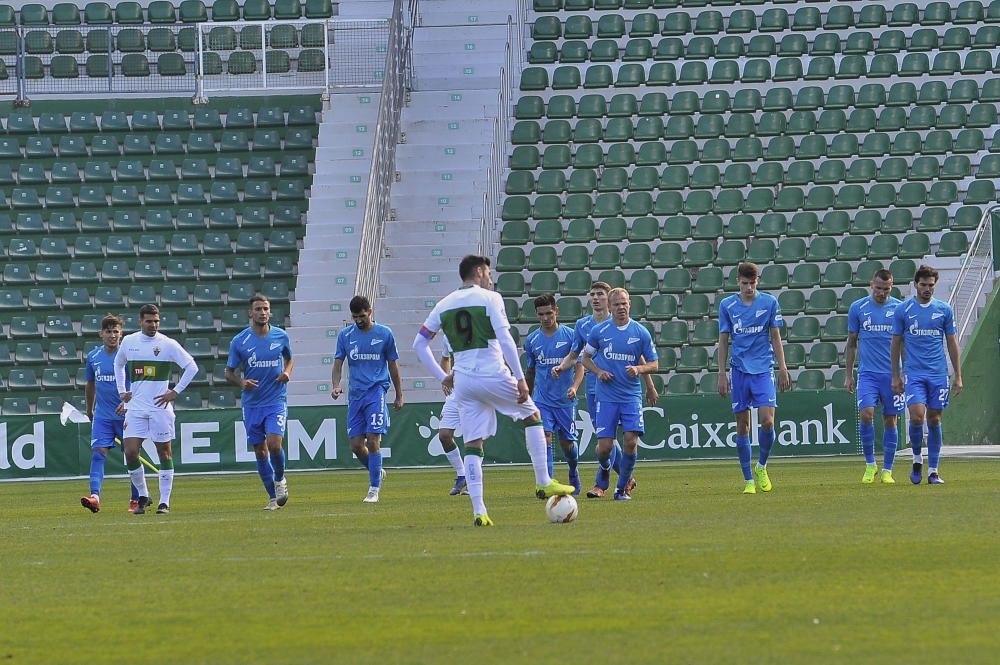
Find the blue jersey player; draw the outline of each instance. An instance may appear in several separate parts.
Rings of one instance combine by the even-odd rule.
[[[597,376],[597,415],[596,432],[598,439],[597,455],[600,466],[597,486],[586,495],[591,498],[599,498],[604,492],[600,484],[601,476],[609,482],[611,465],[610,458],[618,427],[623,429],[623,442],[622,463],[614,500],[630,500],[634,484],[632,476],[637,458],[639,436],[644,432],[641,376],[655,372],[658,367],[658,357],[648,330],[630,318],[630,297],[626,289],[616,288],[609,293],[610,319],[592,329],[583,350],[582,365]]]
[[[608,309],[608,297],[612,287],[603,281],[594,281],[589,291],[592,314],[578,319],[574,327],[574,351],[566,357],[561,364],[553,368],[551,374],[556,378],[576,363],[594,327],[605,322],[610,315]],[[597,377],[590,371],[586,372],[586,399],[588,412],[592,427],[596,432],[597,396]],[[602,496],[610,483],[610,476],[605,476],[603,469],[598,466],[594,489],[588,492],[588,497],[595,498]],[[651,406],[657,403],[659,395],[650,375],[641,375],[646,391],[646,401]],[[621,472],[622,450],[616,438],[613,442],[610,460],[611,466],[619,476]],[[582,382],[582,377],[577,373],[573,386],[577,393]],[[635,481],[634,475],[632,481],[634,487]]]
[[[778,302],[773,296],[756,291],[760,273],[757,264],[744,262],[738,268],[739,293],[725,298],[720,302],[719,329],[719,394],[724,397],[730,395],[737,428],[737,450],[744,479],[744,494],[756,494],[755,474],[762,490],[766,492],[773,488],[766,468],[767,460],[775,439],[774,427],[777,402],[776,389],[786,390],[790,383],[781,343],[780,328],[784,325]],[[751,406],[758,409],[759,428],[758,432],[759,460],[751,466]],[[732,373],[731,383],[726,367],[728,362]],[[778,366],[777,383],[774,370],[775,360]],[[731,361],[729,345],[731,338],[732,342]]]
[[[948,406],[950,390],[957,396],[963,388],[959,351],[952,309],[948,304],[933,297],[939,273],[929,265],[921,265],[914,274],[915,295],[902,303],[895,309],[891,357],[894,393],[905,395],[910,421],[909,436],[913,453],[913,467],[909,478],[914,485],[922,482],[922,458],[923,424],[927,422],[928,473],[927,484],[944,484],[938,469],[943,438],[942,429],[942,412]],[[945,345],[954,370],[954,380],[950,387],[947,361],[944,351]]]
[[[883,484],[893,484],[892,469],[898,442],[897,420],[904,408],[904,397],[893,393],[890,354],[895,309],[901,302],[890,294],[893,284],[893,276],[889,270],[882,269],[876,272],[870,284],[871,295],[851,303],[848,316],[848,338],[845,352],[846,364],[845,389],[852,394],[856,392],[860,423],[859,428],[862,447],[866,462],[862,483],[869,484],[874,482],[876,475]],[[883,469],[878,473],[875,461],[875,436],[874,421],[875,406],[881,404],[883,423]],[[858,355],[860,359],[856,384],[854,376],[855,359]]]
[[[553,440],[558,440],[569,466],[569,482],[574,488],[573,494],[579,494],[581,487],[577,466],[579,457],[575,419],[576,387],[583,369],[579,363],[574,375],[553,376],[551,369],[559,365],[572,352],[575,333],[572,329],[560,325],[557,320],[559,310],[554,297],[550,293],[535,298],[534,305],[541,326],[526,337],[525,352],[527,364],[526,380],[534,402],[539,409],[546,438],[549,474],[553,475],[552,450]]]
[[[332,397],[337,400],[343,392],[341,385],[342,370],[345,358],[349,366],[348,433],[351,449],[361,464],[369,470],[370,488],[363,502],[377,504],[384,475],[380,447],[381,439],[389,430],[389,414],[385,404],[390,381],[395,391],[394,409],[400,410],[404,404],[398,361],[399,356],[392,331],[387,327],[374,322],[372,304],[363,296],[354,296],[349,305],[354,324],[341,330],[338,336],[332,375]]]
[[[231,342],[225,377],[230,384],[240,386],[244,425],[248,441],[254,449],[258,472],[269,497],[265,510],[277,510],[288,502],[288,488],[285,473],[285,455],[282,445],[286,429],[287,409],[287,387],[294,364],[288,335],[284,330],[270,324],[271,312],[269,298],[258,293],[249,300],[251,325],[236,335]],[[242,378],[235,375],[238,368],[242,368]]]
[[[100,333],[102,344],[89,352],[86,361],[86,380],[85,397],[88,416],[92,423],[91,445],[92,455],[90,474],[90,495],[81,497],[81,505],[95,514],[101,507],[100,497],[103,483],[105,462],[110,449],[122,443],[124,415],[115,381],[114,359],[119,347],[123,331],[123,322],[119,317],[109,314],[102,319]],[[129,512],[133,512],[138,504],[138,491],[133,484]]]

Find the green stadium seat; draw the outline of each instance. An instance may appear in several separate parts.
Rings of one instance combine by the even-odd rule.
[[[312,19],[319,18],[330,18],[333,14],[333,9],[331,0],[306,0],[305,9],[305,16]]]

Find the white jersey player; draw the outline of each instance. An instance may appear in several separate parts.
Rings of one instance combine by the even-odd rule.
[[[115,359],[115,375],[118,391],[125,406],[124,445],[126,464],[131,478],[139,492],[138,506],[133,514],[143,514],[149,503],[149,494],[139,457],[139,450],[144,439],[151,438],[155,444],[160,461],[159,470],[160,501],[156,513],[169,514],[173,479],[172,443],[175,417],[172,403],[197,375],[198,367],[193,357],[174,340],[158,332],[160,320],[158,308],[154,305],[145,305],[139,310],[141,331],[125,336]],[[169,389],[169,379],[176,366],[184,372],[173,389]],[[132,387],[126,392],[126,372],[130,378]]]
[[[467,487],[473,504],[475,526],[493,526],[484,503],[482,467],[484,439],[496,433],[498,411],[513,418],[525,426],[526,444],[535,474],[537,495],[542,498],[572,494],[574,487],[555,482],[548,473],[545,437],[540,414],[531,399],[500,295],[492,291],[491,263],[489,257],[470,255],[460,261],[459,272],[464,285],[447,296],[436,305],[416,336],[413,346],[424,366],[441,381],[446,394],[453,389],[465,440],[466,453],[464,462]],[[454,362],[453,372],[450,376],[437,363],[429,343],[439,331],[444,331],[453,352]]]

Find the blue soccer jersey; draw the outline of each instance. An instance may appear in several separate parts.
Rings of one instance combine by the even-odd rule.
[[[94,420],[124,420],[124,416],[116,414],[116,410],[121,403],[121,399],[115,383],[114,364],[115,354],[109,354],[103,345],[93,348],[88,354],[85,373],[87,382],[94,381],[96,390],[94,414]],[[126,375],[126,388],[130,385],[129,377]]]
[[[848,317],[848,332],[858,334],[859,363],[858,373],[866,373],[891,374],[890,350],[893,331],[895,309],[902,302],[898,299],[890,296],[884,305],[879,305],[872,297],[868,296],[854,302],[850,307]]]
[[[623,326],[616,326],[610,318],[591,330],[585,350],[591,353],[592,358],[597,367],[612,374],[612,379],[608,381],[597,381],[597,396],[598,402],[628,403],[637,401],[641,403],[642,395],[642,381],[640,376],[629,377],[625,368],[658,359],[651,335],[646,328],[631,319]]]
[[[597,322],[592,315],[588,315],[579,319],[576,323],[574,329],[574,338],[573,351],[580,354],[587,343],[590,333],[594,327],[604,322]],[[587,372],[585,376],[585,388],[588,396],[595,396],[597,380],[593,373]]]
[[[527,366],[536,369],[533,393],[532,397],[536,404],[554,407],[563,407],[570,406],[575,403],[565,396],[573,384],[574,376],[573,372],[563,372],[558,380],[552,377],[550,369],[560,364],[573,349],[575,332],[568,327],[560,325],[551,336],[546,334],[539,327],[526,338],[525,347]]]
[[[911,297],[897,306],[895,310],[893,335],[902,337],[904,344],[904,372],[909,377],[948,377],[948,368],[944,344],[946,336],[956,334],[954,319],[951,307],[943,301],[933,298],[924,306]]]
[[[268,334],[262,337],[255,334],[251,327],[246,328],[234,337],[231,343],[227,366],[232,369],[242,368],[243,378],[255,380],[258,386],[251,390],[242,392],[241,401],[244,409],[253,409],[286,403],[287,397],[287,384],[275,381],[284,370],[286,360],[291,358],[292,354],[288,334],[282,329],[271,325]]]
[[[723,299],[720,304],[719,328],[721,333],[729,333],[732,341],[730,356],[730,367],[748,374],[768,374],[772,372],[775,360],[770,338],[770,328],[781,328],[784,324],[777,300],[769,294],[758,292],[754,300],[749,305],[743,302],[739,294],[732,295]]]
[[[385,393],[391,386],[388,363],[399,359],[393,334],[390,328],[373,322],[372,328],[363,332],[354,324],[340,331],[337,340],[335,359],[346,359],[349,367],[349,399],[354,400],[365,399],[375,388]]]

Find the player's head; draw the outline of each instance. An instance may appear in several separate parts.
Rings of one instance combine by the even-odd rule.
[[[357,295],[352,298],[349,304],[353,322],[362,330],[366,330],[372,326],[372,315],[373,309],[369,300],[365,296]]]
[[[871,293],[873,300],[878,304],[884,304],[888,300],[893,284],[893,277],[891,271],[884,269],[876,271],[870,283]]]
[[[146,304],[139,309],[140,328],[143,333],[148,336],[154,336],[158,332],[158,328],[160,324],[160,313],[158,307],[152,304]]]
[[[113,314],[108,313],[102,320],[99,334],[105,347],[110,350],[117,349],[119,345],[123,330],[123,322],[121,318]]]
[[[622,325],[628,321],[630,314],[630,296],[627,290],[623,288],[613,288],[608,295],[608,304],[610,313],[612,317],[617,325]]]
[[[493,285],[493,281],[491,273],[491,261],[489,257],[477,255],[467,255],[460,261],[459,268],[460,277],[464,284],[473,284],[485,289],[492,289]]]
[[[750,262],[745,262],[740,264],[737,271],[738,284],[741,298],[754,298],[756,294],[756,290],[760,275],[759,267],[755,264]]]
[[[541,328],[546,331],[554,330],[558,326],[557,319],[559,310],[554,297],[552,294],[544,294],[534,299],[534,306]]]
[[[596,312],[607,312],[608,308],[608,296],[611,290],[611,286],[605,282],[601,281],[594,281],[591,286],[589,292],[590,301],[592,310]]]
[[[249,316],[254,326],[261,327],[268,326],[271,315],[270,302],[267,296],[257,293],[249,299]]]
[[[914,283],[916,292],[917,300],[922,303],[929,303],[933,296],[939,275],[938,271],[929,265],[923,264],[916,271],[914,277]]]

